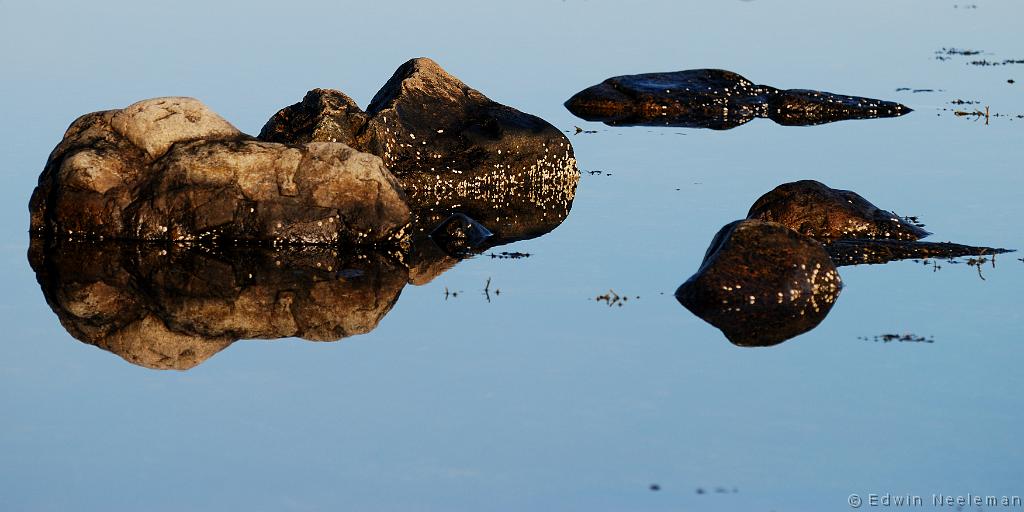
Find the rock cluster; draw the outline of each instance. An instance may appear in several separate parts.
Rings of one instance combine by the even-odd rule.
[[[568,215],[579,178],[571,145],[562,133],[541,119],[497,103],[453,77],[429,59],[414,59],[400,67],[364,111],[342,92],[315,88],[299,103],[276,112],[256,139],[243,133],[194,98],[161,98],[139,102],[123,109],[87,114],[74,122],[49,158],[30,201],[32,241],[30,260],[48,302],[71,336],[146,367],[188,369],[239,339],[296,337],[314,340],[334,340],[372,330],[393,305],[405,283],[425,284],[470,255],[504,243],[540,236],[556,228]]]
[[[406,244],[410,238],[424,237],[454,213],[462,213],[491,228],[497,242],[535,237],[556,227],[568,213],[579,177],[571,145],[563,133],[542,119],[496,103],[444,71],[430,59],[420,58],[403,64],[372,100],[366,113],[342,92],[320,89],[311,90],[301,102],[281,110],[268,121],[257,139],[244,134],[194,98],[161,98],[143,101],[120,110],[92,113],[77,119],[51,154],[30,202],[32,233],[78,239],[104,239],[287,244]]]
[[[574,115],[589,121],[599,121],[616,126],[667,126],[724,129],[734,128],[756,118],[769,118],[780,124],[795,126],[813,125],[843,120],[901,116],[912,109],[894,102],[808,90],[782,90],[764,85],[758,85],[733,72],[719,69],[698,69],[673,72],[617,76],[578,92],[564,104]]]
[[[916,241],[928,233],[915,223],[878,208],[858,194],[849,191],[832,189],[818,182],[806,180],[781,185],[754,202],[747,219],[727,224],[715,236],[698,271],[678,288],[675,296],[687,309],[721,330],[730,341],[739,346],[767,346],[774,345],[814,328],[824,319],[838,296],[842,286],[837,267],[843,265],[886,262],[897,259],[931,257],[950,257],[1000,253],[1006,250],[946,243],[930,243]]]
[[[298,103],[280,110],[266,123],[259,136],[260,140],[285,143],[340,142],[382,158],[385,164],[400,180],[414,214],[414,234],[426,235],[453,213],[460,212],[489,227],[499,239],[511,240],[531,238],[562,221],[570,208],[579,176],[571,143],[563,133],[542,119],[495,102],[449,74],[429,58],[417,58],[402,65],[373,98],[364,113],[352,99],[338,90],[313,89]],[[518,205],[514,212],[507,206]]]

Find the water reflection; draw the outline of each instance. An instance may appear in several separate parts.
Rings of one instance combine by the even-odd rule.
[[[47,301],[67,331],[77,339],[115,353],[131,363],[150,368],[184,370],[194,367],[239,339],[271,339],[297,337],[314,341],[332,341],[372,331],[396,302],[405,284],[425,285],[461,261],[499,245],[542,236],[559,226],[570,212],[580,174],[574,163],[557,171],[523,173],[512,180],[488,180],[485,172],[476,173],[476,185],[447,187],[444,193],[411,190],[410,201],[431,202],[413,211],[412,238],[406,247],[379,251],[323,245],[250,246],[165,243],[75,241],[33,236],[28,258]]]
[[[239,340],[296,337],[312,341],[334,341],[372,331],[394,306],[406,284],[421,285],[432,280],[466,258],[509,242],[542,236],[559,226],[570,211],[580,172],[574,166],[559,173],[547,173],[526,185],[530,192],[519,196],[496,193],[476,195],[482,188],[453,190],[445,203],[414,212],[415,235],[407,248],[384,251],[345,249],[340,246],[315,245],[266,247],[258,246],[71,241],[33,237],[28,256],[46,300],[68,333],[78,340],[107,350],[134,364],[148,368],[188,370]],[[491,236],[457,245],[460,227],[439,234],[431,224],[448,224],[453,215],[485,227]]]

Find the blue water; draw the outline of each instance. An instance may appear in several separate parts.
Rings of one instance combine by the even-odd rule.
[[[940,261],[941,269],[911,261],[840,269],[846,287],[828,317],[814,330],[773,348],[740,348],[679,305],[671,294],[697,268],[715,231],[746,213],[755,198],[787,180],[810,179],[857,192],[881,207],[921,218],[936,240],[1024,249],[1022,159],[1024,65],[970,67],[971,57],[933,58],[943,46],[983,50],[988,60],[1024,59],[1021,2],[867,1],[833,6],[809,1],[645,2],[634,5],[597,1],[275,4],[186,2],[162,6],[128,2],[19,4],[0,0],[0,74],[2,169],[0,344],[0,510],[844,510],[850,494],[967,495],[1023,495],[1024,449],[1018,438],[1024,414],[1024,320],[1021,313],[1022,253],[1005,254],[980,268]],[[27,261],[28,198],[49,152],[76,116],[162,95],[197,96],[245,132],[256,133],[271,114],[315,87],[339,88],[364,105],[400,63],[426,55],[484,94],[572,131],[575,125],[598,133],[570,135],[580,166],[584,171],[568,220],[544,237],[499,248],[533,255],[519,260],[471,258],[423,286],[408,286],[375,331],[335,343],[240,341],[188,372],[147,370],[70,337],[47,305]],[[795,128],[758,120],[729,131],[609,127],[576,119],[560,105],[575,92],[616,74],[721,67],[779,88],[809,88],[900,101],[916,110],[905,117]],[[943,111],[953,99],[975,100],[1004,116],[978,120]],[[934,337],[934,343],[881,343],[871,339],[887,332]],[[611,289],[632,299],[621,308],[593,300]],[[488,278],[501,293],[487,301],[482,291]]]

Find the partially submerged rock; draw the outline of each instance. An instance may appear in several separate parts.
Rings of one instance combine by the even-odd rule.
[[[107,239],[183,241],[210,240],[287,243],[395,243],[404,239],[411,216],[401,187],[379,158],[338,143],[279,144],[254,141],[192,98],[160,98],[140,102],[121,110],[88,114],[77,119],[51,154],[30,202],[32,233],[80,239]]]
[[[45,297],[67,331],[78,340],[114,353],[131,363],[150,368],[186,370],[199,364],[239,339],[272,339],[296,337],[314,341],[332,341],[372,331],[395,303],[408,278],[406,269],[385,254],[373,252],[343,255],[328,247],[312,246],[278,249],[233,247],[218,251],[179,244],[148,244],[47,241],[33,237],[29,258]]]
[[[675,296],[680,303],[696,315],[721,330],[732,343],[741,346],[772,346],[816,327],[828,313],[838,296],[842,285],[834,264],[821,244],[780,224],[755,220],[739,220],[724,226],[715,236],[698,271],[677,289]]]
[[[781,90],[768,86],[755,84],[734,72],[717,69],[698,69],[675,72],[639,74],[613,77],[577,93],[564,104],[574,115],[589,121],[598,121],[615,126],[669,126],[720,129],[734,128],[758,117],[771,119],[782,125],[813,125],[842,120],[900,116],[911,111],[908,107],[893,102],[808,90]]]
[[[930,235],[927,231],[890,211],[882,210],[852,191],[833,189],[819,182],[811,180],[804,180],[781,185],[757,199],[748,212],[747,218],[780,223],[804,235],[823,241],[847,239],[878,239],[915,240]]]
[[[261,140],[289,143],[316,141],[338,141],[381,157],[388,168],[399,178],[414,213],[414,235],[425,236],[454,213],[463,213],[489,227],[498,239],[509,240],[532,238],[557,226],[568,213],[579,178],[572,147],[565,134],[544,120],[493,101],[445,71],[429,58],[416,58],[403,64],[373,98],[365,113],[343,92],[321,89],[311,90],[301,102],[281,110],[268,121],[259,135]]]

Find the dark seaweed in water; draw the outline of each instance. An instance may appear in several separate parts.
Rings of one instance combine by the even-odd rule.
[[[577,117],[616,126],[666,126],[704,128],[723,130],[736,127],[758,117],[771,119],[780,124],[792,126],[807,126],[843,120],[901,116],[912,109],[894,102],[802,89],[781,90],[768,86],[755,84],[736,73],[718,69],[699,69],[674,72],[654,73],[613,77],[577,93],[564,104]]]

